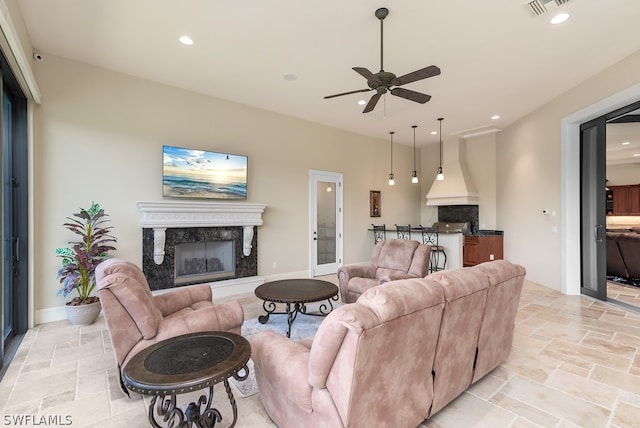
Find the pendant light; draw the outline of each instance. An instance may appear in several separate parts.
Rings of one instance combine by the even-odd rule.
[[[444,180],[443,167],[442,169],[443,159],[443,151],[442,130],[442,122],[443,118],[439,118],[437,119],[440,123],[440,133],[439,131],[440,137],[440,163],[437,172],[437,180],[441,181]]]
[[[418,183],[418,178],[416,168],[416,149],[415,134],[417,126],[418,125],[414,125],[412,126],[413,130],[413,168],[411,182],[414,183]]]
[[[394,131],[390,131],[392,132],[389,132],[390,136],[390,154],[391,152],[390,161],[390,171],[388,183],[392,187],[395,183],[393,171],[393,137]]]

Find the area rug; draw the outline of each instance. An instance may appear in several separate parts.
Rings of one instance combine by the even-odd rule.
[[[261,324],[256,317],[245,321],[242,326],[242,335],[250,341],[253,336],[263,331],[270,330],[285,336],[288,328],[286,315],[277,314],[279,315],[271,315],[266,324]],[[296,340],[302,339],[311,336],[315,334],[324,317],[299,314],[292,325],[291,332],[291,339]],[[230,377],[229,382],[241,397],[245,398],[258,393],[253,364],[251,358],[248,363],[249,375],[244,381],[239,381]],[[316,309],[309,305],[309,311]],[[340,305],[333,303],[334,308]]]

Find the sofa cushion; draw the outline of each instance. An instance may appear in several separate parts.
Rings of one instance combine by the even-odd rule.
[[[379,255],[375,263],[377,267],[376,277],[398,271],[405,273],[410,269],[414,253],[419,244],[417,241],[399,240],[401,239],[391,239],[393,240],[382,241],[383,245],[381,247]]]
[[[361,294],[368,290],[370,288],[380,285],[379,279],[371,278],[355,277],[350,280],[349,285],[349,290],[356,293]]]
[[[393,414],[398,426],[416,426],[427,417],[433,391],[432,377],[424,374],[431,372],[444,301],[443,293],[440,286],[425,287],[424,282],[428,279],[408,279],[390,282],[367,290],[355,303],[336,308],[322,323],[314,339],[309,359],[309,382],[318,388],[326,386],[346,426],[358,425],[374,426]]]
[[[618,236],[617,239],[618,245],[629,277],[636,279],[640,278],[640,234],[636,233],[625,233]]]
[[[473,383],[479,380],[505,360],[511,351],[515,326],[515,319],[526,272],[523,267],[505,260],[498,260],[480,264],[470,268],[481,272],[486,275],[489,280],[489,288],[487,296],[486,305],[478,340],[478,352],[473,379]]]
[[[480,327],[483,317],[489,284],[488,277],[479,271],[464,268],[453,270],[443,271],[427,276],[432,280],[436,281],[442,286],[445,297],[445,305],[433,369],[434,375],[434,397],[430,414],[434,414],[467,389],[471,383],[472,379]]]

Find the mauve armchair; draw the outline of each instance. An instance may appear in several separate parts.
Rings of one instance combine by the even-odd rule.
[[[184,334],[205,331],[225,331],[240,334],[244,316],[242,306],[236,301],[223,304],[213,304],[211,287],[206,284],[178,288],[158,295],[152,295],[144,274],[136,264],[120,259],[109,259],[98,266],[96,270],[96,280],[98,293],[111,340],[118,367],[118,373],[121,380],[122,370],[128,361],[140,351],[162,340]],[[129,393],[120,381],[123,392]]]
[[[421,278],[426,276],[428,272],[430,256],[430,246],[413,240],[395,239],[379,241],[375,246],[369,263],[365,265],[343,265],[337,271],[341,298],[344,303],[354,303],[362,293],[368,289],[390,281],[400,279]]]

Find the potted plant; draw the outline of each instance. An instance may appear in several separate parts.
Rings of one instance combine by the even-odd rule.
[[[80,208],[80,212],[74,213],[72,217],[66,217],[70,221],[63,224],[65,228],[80,236],[79,240],[69,242],[70,247],[57,248],[56,253],[62,260],[62,266],[58,271],[58,277],[61,287],[57,293],[66,296],[75,290],[78,296],[67,302],[65,307],[69,321],[73,324],[84,325],[93,323],[99,314],[101,309],[98,296],[90,296],[95,287],[95,268],[108,257],[108,250],[116,250],[111,244],[118,241],[110,234],[111,226],[104,226],[108,222],[107,215],[98,203],[93,203],[89,209]]]

